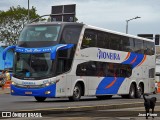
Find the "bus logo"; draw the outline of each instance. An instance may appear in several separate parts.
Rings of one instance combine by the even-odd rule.
[[[97,57],[100,59],[105,59],[116,60],[120,60],[120,55],[116,53],[106,52],[101,51],[103,50],[97,49],[100,51],[97,53]]]

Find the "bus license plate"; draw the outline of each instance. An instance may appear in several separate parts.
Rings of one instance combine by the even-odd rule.
[[[31,92],[25,92],[25,94],[31,95],[33,93]]]

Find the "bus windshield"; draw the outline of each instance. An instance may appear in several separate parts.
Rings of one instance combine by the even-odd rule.
[[[29,54],[17,53],[16,56],[17,57],[15,66],[14,75],[15,76],[18,78],[22,78],[27,79],[31,78],[36,79],[45,78],[53,76],[53,67],[52,67],[54,62],[50,58],[50,53],[33,54]]]
[[[28,26],[24,27],[24,28],[21,33],[19,39],[19,41],[57,41],[58,35],[59,35],[60,27],[59,25],[40,25],[36,26]]]

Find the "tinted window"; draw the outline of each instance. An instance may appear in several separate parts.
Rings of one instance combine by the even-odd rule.
[[[70,70],[71,68],[71,66],[72,64],[75,51],[75,47],[73,47],[73,48],[62,50],[57,51],[57,58],[56,71],[56,75],[61,74]]]
[[[150,51],[149,52],[148,54],[150,55],[154,55],[155,53],[155,46],[153,42],[148,42],[148,46]]]
[[[123,51],[125,51],[129,52],[133,51],[133,47],[134,43],[133,45],[133,39],[126,37],[122,37],[122,46],[121,46]]]
[[[81,48],[95,47],[109,49],[122,51],[129,52],[135,52],[141,54],[153,55],[155,51],[154,43],[153,42],[149,42],[138,39],[128,37],[120,35],[110,33],[101,31],[94,30],[88,29],[86,29],[84,35],[82,44]]]
[[[62,34],[61,43],[66,44],[77,44],[78,42],[81,30],[81,27],[75,26],[69,26],[65,27]]]
[[[149,78],[154,78],[155,74],[155,70],[156,69],[152,68],[150,69],[149,70]]]
[[[17,53],[16,56],[16,62],[15,66],[14,75],[18,78],[29,78],[40,79],[50,77],[54,75],[53,70],[53,64],[54,62],[50,59],[50,55],[49,53],[33,54],[27,54]]]
[[[58,35],[59,35],[60,27],[61,26],[47,25],[40,25],[38,26],[26,26],[21,33],[19,39],[19,41],[57,41]]]
[[[110,49],[116,50],[120,50],[121,49],[120,44],[121,44],[121,40],[119,35],[111,34],[109,34],[110,45]]]
[[[144,53],[143,48],[143,41],[138,39],[135,39],[135,52],[138,53]]]
[[[132,73],[132,70],[131,65],[125,64],[114,63],[100,62],[95,61],[92,61],[88,62],[82,63],[77,66],[76,75],[79,76],[92,76],[107,77],[130,77]]]
[[[94,47],[98,46],[96,44],[97,35],[97,32],[93,31],[95,30],[90,30],[86,29],[84,34],[81,48]]]
[[[144,42],[144,54],[151,55],[153,55],[155,51],[155,46],[153,42],[145,41]]]
[[[105,37],[105,33],[101,32],[98,32],[97,41],[97,47],[101,48],[105,48],[107,43],[106,44]]]

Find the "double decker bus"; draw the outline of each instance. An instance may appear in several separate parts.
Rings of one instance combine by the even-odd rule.
[[[114,95],[120,95],[125,98],[140,98],[142,93],[151,93],[154,91],[155,69],[155,50],[154,41],[147,39],[100,28],[80,23],[68,22],[49,22],[45,23],[33,23],[25,26],[20,35],[18,43],[16,46],[11,46],[5,49],[3,53],[3,58],[4,60],[8,49],[14,49],[15,54],[14,61],[14,71],[12,79],[11,92],[12,95],[25,96],[34,96],[37,101],[43,101],[47,98],[64,97],[68,97],[69,100],[76,101],[80,100],[81,96],[95,96],[99,99],[103,99],[110,98]]]

